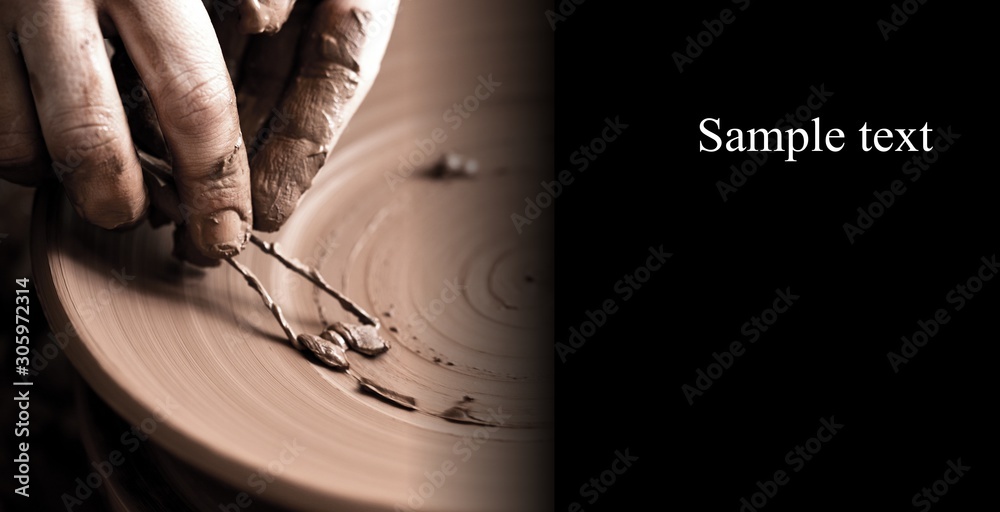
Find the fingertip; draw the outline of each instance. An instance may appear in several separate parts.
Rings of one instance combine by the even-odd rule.
[[[301,190],[293,184],[287,183],[277,190],[269,193],[253,193],[254,219],[254,229],[266,232],[274,232],[279,230],[284,224],[294,211],[301,197]]]
[[[255,215],[254,222],[254,229],[260,231],[269,233],[278,231],[283,225],[289,216],[285,214],[270,214],[268,215]],[[288,212],[289,215],[292,212]]]
[[[249,239],[250,231],[250,225],[238,212],[232,209],[226,209],[206,215],[194,216],[191,220],[190,227],[192,240],[199,251],[206,256],[219,259],[234,256],[242,250]]]
[[[144,219],[149,210],[150,204],[148,191],[143,187],[141,195],[124,196],[114,195],[103,195],[95,197],[86,197],[80,198],[78,193],[76,198],[71,198],[75,209],[82,218],[90,223],[107,230],[126,230],[135,226]]]
[[[301,192],[295,187],[283,188],[277,199],[271,199],[264,197],[258,200],[256,194],[254,202],[254,229],[266,232],[274,232],[279,230],[294,211],[301,197]]]
[[[326,148],[308,140],[287,138],[282,136],[275,136],[260,150],[253,160],[251,178],[254,224],[255,229],[268,232],[274,232],[281,228],[295,210],[303,195],[311,186],[313,179],[325,162],[327,154]]]
[[[199,267],[215,267],[221,264],[220,258],[211,258],[204,255],[195,246],[188,228],[184,225],[176,225],[173,235],[174,245],[172,255],[178,259]]]
[[[278,32],[286,21],[295,2],[291,0],[273,0],[263,4],[258,0],[244,0],[240,5],[240,20],[239,27],[241,32],[245,34],[272,34]]]

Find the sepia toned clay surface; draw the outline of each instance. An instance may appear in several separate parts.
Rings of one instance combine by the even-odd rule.
[[[304,448],[266,488],[266,501],[300,510],[410,510],[537,510],[551,508],[552,468],[552,211],[544,211],[519,233],[511,219],[551,176],[551,35],[538,2],[403,2],[378,81],[290,219],[280,231],[261,236],[304,263],[317,267],[325,279],[381,321],[379,333],[392,348],[374,357],[351,353],[350,374],[333,370],[293,349],[261,300],[229,265],[199,269],[173,259],[173,228],[143,225],[125,233],[103,231],[80,220],[59,190],[40,190],[35,207],[32,255],[40,295],[52,326],[73,326],[67,353],[84,378],[111,407],[134,425],[155,414],[166,401],[174,404],[152,437],[159,449],[229,486],[246,490],[248,477],[269,465],[292,442]],[[331,323],[358,321],[333,299],[250,244],[236,259],[257,274],[296,331],[320,336]],[[449,150],[476,160],[477,173],[461,179],[439,179],[435,166]],[[427,414],[388,403],[359,386],[360,379],[412,398]],[[427,497],[428,476],[444,468],[454,469]],[[485,81],[497,82],[487,94]]]

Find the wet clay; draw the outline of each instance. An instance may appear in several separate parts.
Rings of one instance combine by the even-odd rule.
[[[298,2],[280,31],[274,34],[241,37],[245,47],[238,64],[238,75],[233,75],[242,131],[248,142],[248,157],[252,160],[258,150],[275,134],[284,131],[291,119],[277,108],[282,97],[296,68],[296,56],[304,27],[308,26],[313,6],[311,2]]]
[[[302,346],[300,341],[286,319],[280,307],[272,298],[258,278],[248,269],[231,258],[225,258],[225,261],[238,271],[244,278],[250,287],[254,289],[261,297],[266,307],[270,310],[293,347],[301,350]]]
[[[298,339],[299,343],[310,351],[329,367],[340,370],[347,370],[350,366],[346,352],[346,348],[337,343],[328,340],[328,338],[316,336],[311,334],[299,334]]]
[[[380,324],[377,318],[371,315],[358,305],[343,294],[332,287],[315,268],[304,265],[294,258],[287,257],[278,250],[277,244],[267,242],[252,234],[249,239],[265,252],[273,256],[289,269],[306,278],[320,289],[337,300],[344,309],[352,313],[363,323],[378,329]]]
[[[347,344],[343,337],[336,332],[330,329],[326,329],[320,336],[324,339],[330,341],[338,347],[345,351],[349,349]]]
[[[488,426],[494,426],[496,423],[479,416],[482,414],[473,410],[472,406],[473,398],[466,395],[461,401],[451,408],[444,411],[438,415],[441,418],[455,423],[472,424]]]
[[[282,130],[275,129],[268,141],[256,154],[251,162],[253,195],[254,228],[265,231],[276,231],[294,210],[304,192],[309,189],[315,176],[344,128],[349,106],[358,88],[360,79],[359,53],[366,40],[366,28],[372,18],[370,13],[354,9],[347,13],[321,6],[303,40],[300,52],[300,66],[269,125],[279,116],[287,117]]]
[[[317,270],[283,254],[276,244],[268,242],[248,233],[248,237],[266,254],[275,258],[289,269],[297,273],[339,301],[344,309],[356,315],[365,325],[346,324],[339,322],[331,326],[320,336],[307,333],[296,334],[286,319],[281,308],[273,299],[261,281],[247,268],[228,256],[223,259],[241,274],[249,285],[262,299],[294,348],[308,350],[329,367],[340,370],[345,370],[350,367],[346,352],[349,347],[366,355],[373,356],[386,351],[390,347],[377,333],[379,322],[347,297],[331,287]],[[187,232],[188,228],[183,210],[178,203],[169,166],[166,162],[137,149],[147,186],[151,188],[158,214],[150,219],[154,225],[175,222],[173,255],[181,260],[207,267],[218,266],[221,260],[206,257],[194,246]]]
[[[294,440],[304,449],[267,488],[267,500],[290,510],[391,510],[406,507],[420,476],[453,459],[461,466],[422,508],[426,510],[549,510],[552,503],[536,504],[532,498],[552,492],[550,466],[552,386],[551,255],[552,215],[541,215],[519,234],[509,220],[511,210],[551,178],[551,124],[536,116],[551,94],[542,78],[546,45],[529,55],[524,50],[552,41],[549,26],[530,22],[546,7],[512,2],[448,2],[404,3],[378,80],[296,210],[280,230],[266,239],[320,272],[328,282],[381,320],[380,334],[392,347],[375,358],[347,352],[350,368],[346,372],[293,348],[259,296],[233,268],[177,273],[170,230],[140,226],[126,233],[111,233],[85,225],[62,196],[37,197],[33,263],[39,294],[53,325],[73,325],[77,333],[65,351],[84,378],[132,424],[140,424],[167,397],[179,404],[149,438],[210,478],[247,491],[246,476],[261,470]],[[328,324],[361,322],[326,293],[277,264],[275,258],[249,246],[235,259],[257,276],[298,334],[322,335]],[[490,72],[504,84],[459,129],[451,130],[440,115],[475,91],[477,74]],[[393,190],[385,180],[415,148],[413,141],[443,127],[449,136]],[[427,173],[449,150],[473,157],[481,164],[475,178],[435,179]],[[470,464],[456,458],[453,446],[474,434]],[[501,425],[484,440],[477,419]],[[326,311],[326,320],[320,319],[312,297],[314,289]],[[136,277],[120,287],[110,270]],[[219,502],[230,502],[237,493],[228,492]],[[372,23],[367,39],[379,36]]]
[[[347,370],[347,373],[359,383],[361,390],[375,396],[392,405],[405,409],[440,418],[454,423],[471,424],[489,426],[500,426],[497,422],[488,420],[472,410],[471,405],[472,400],[468,395],[454,406],[442,412],[435,412],[419,406],[415,398],[390,389],[367,377],[359,376]]]
[[[408,410],[419,410],[414,398],[394,391],[382,386],[368,378],[364,377],[360,377],[352,373],[348,373],[357,380],[363,390],[389,403]]]
[[[233,242],[215,244],[209,256],[195,243],[195,235],[191,234],[192,209],[180,201],[170,164],[163,160],[137,147],[135,151],[138,156],[150,202],[150,211],[149,220],[152,226],[159,227],[171,223],[175,224],[174,236],[175,240],[173,255],[179,259],[198,266],[213,267],[221,264],[221,258],[230,257],[240,252],[251,235],[247,226],[235,210],[225,210],[211,214],[202,218],[201,225],[197,226],[199,232],[205,231],[205,226],[216,231],[213,235],[220,238],[231,238]],[[224,236],[219,235],[224,229],[229,233]],[[197,236],[205,236],[203,232]]]
[[[373,356],[384,352],[389,349],[389,343],[380,337],[376,327],[370,326],[362,326],[337,322],[327,328],[325,332],[332,332],[337,334],[344,339],[350,348],[365,355]]]

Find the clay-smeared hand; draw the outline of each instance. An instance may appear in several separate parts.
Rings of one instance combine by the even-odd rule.
[[[279,229],[292,213],[368,91],[379,70],[395,17],[398,0],[244,0],[237,9],[240,17],[209,7],[235,83],[243,132],[247,135],[255,229],[273,231]],[[265,33],[247,39],[246,33]]]
[[[0,12],[0,29],[12,42],[0,46],[0,176],[24,184],[36,183],[52,174],[61,181],[79,214],[92,223],[108,229],[134,224],[148,210],[149,198],[134,147],[124,104],[118,93],[102,34],[119,35],[148,91],[164,141],[171,154],[180,203],[184,208],[193,244],[206,256],[218,258],[239,252],[247,240],[252,219],[249,172],[246,149],[241,136],[234,90],[211,20],[200,0],[153,2],[138,0],[4,0]]]

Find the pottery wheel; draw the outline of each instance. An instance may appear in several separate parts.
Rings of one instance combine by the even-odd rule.
[[[38,288],[54,331],[75,333],[65,351],[100,396],[133,425],[165,413],[152,439],[178,458],[234,487],[246,489],[249,478],[284,458],[261,498],[296,509],[404,510],[521,510],[537,508],[551,492],[552,324],[551,210],[518,232],[511,219],[552,175],[545,61],[523,53],[536,42],[547,52],[543,9],[530,2],[404,2],[379,80],[294,216],[280,232],[263,238],[279,243],[284,252],[317,267],[329,282],[380,319],[391,350],[373,358],[350,352],[353,372],[415,398],[422,410],[443,411],[464,400],[476,414],[501,424],[497,427],[454,423],[416,411],[405,410],[360,391],[357,381],[293,350],[259,298],[229,266],[199,270],[172,259],[172,228],[141,227],[125,233],[106,232],[81,222],[58,189],[40,191],[35,201],[33,255]],[[334,301],[249,244],[238,259],[262,279],[296,331],[320,334],[326,322],[355,320]],[[433,176],[432,165],[448,150],[478,160],[479,170],[474,177],[443,179]],[[481,75],[503,83],[456,127],[444,119],[448,108],[475,94]],[[436,129],[446,140],[429,143]]]

